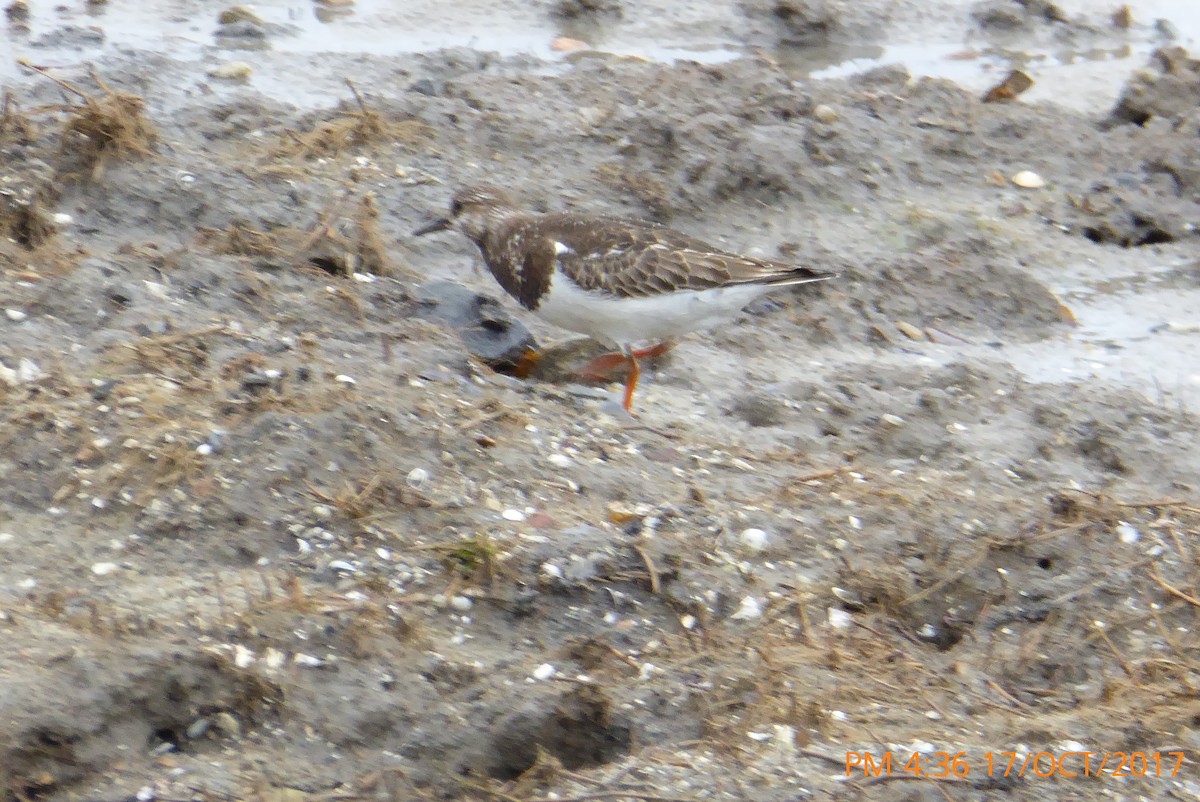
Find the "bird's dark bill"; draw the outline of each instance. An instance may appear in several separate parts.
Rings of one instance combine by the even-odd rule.
[[[432,233],[449,229],[452,225],[452,221],[447,218],[440,218],[414,231],[412,236],[421,236]]]

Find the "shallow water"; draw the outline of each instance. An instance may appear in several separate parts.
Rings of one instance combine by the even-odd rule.
[[[1095,279],[1096,264],[1081,265],[1081,270],[1093,272],[1085,281],[1077,276],[1062,276],[1063,285],[1052,287],[1078,323],[1062,340],[1006,346],[1005,357],[1032,381],[1093,381],[1130,386],[1163,405],[1200,410],[1200,282],[1196,268],[1189,263],[1166,263],[1155,269],[1115,273],[1103,279]]]
[[[553,62],[564,58],[550,48],[554,37],[566,35],[587,40],[597,50],[665,62],[683,59],[714,63],[755,52],[720,34],[736,14],[722,4],[657,15],[634,9],[617,25],[557,23],[538,7],[472,0],[457,5],[420,0],[399,5],[383,0],[359,0],[349,7],[334,9],[307,2],[264,2],[248,6],[263,20],[289,29],[269,38],[269,47],[276,53],[364,53],[378,55],[422,52],[462,46],[509,56],[524,55]],[[887,41],[809,48],[784,48],[769,54],[795,76],[825,77],[852,73],[883,65],[901,64],[915,75],[949,78],[970,88],[985,88],[1016,66],[1032,71],[1037,82],[1025,99],[1051,99],[1080,108],[1100,108],[1111,102],[1130,70],[1139,67],[1153,48],[1169,42],[1153,21],[1167,19],[1180,44],[1193,45],[1200,40],[1200,5],[1190,0],[1145,0],[1129,4],[1136,24],[1117,41],[1076,49],[1056,43],[1017,39],[1001,44],[983,41],[972,34],[966,1],[958,18],[934,20],[919,30],[889,30]],[[169,0],[138,4],[115,2],[83,9],[31,0],[27,33],[8,25],[0,27],[0,41],[14,56],[49,66],[67,66],[122,47],[161,52],[183,60],[255,60],[254,54],[226,48],[214,35],[218,13],[229,3],[208,3],[199,11],[194,3]],[[102,28],[103,41],[58,47],[44,38],[67,26]],[[1111,3],[1085,2],[1065,5],[1067,11],[1095,17],[1111,12]],[[0,66],[0,80],[9,80],[19,72],[14,59],[4,59]]]

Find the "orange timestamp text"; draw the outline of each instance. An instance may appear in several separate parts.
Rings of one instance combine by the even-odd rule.
[[[1047,752],[988,751],[973,757],[966,752],[920,752],[902,753],[890,752],[846,751],[845,756],[845,776],[878,777],[909,775],[914,777],[936,779],[984,776],[991,778],[1027,778],[1175,777],[1187,757],[1183,751],[1159,752],[1101,752],[1081,751]]]

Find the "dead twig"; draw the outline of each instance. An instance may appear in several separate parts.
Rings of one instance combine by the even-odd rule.
[[[1158,573],[1156,568],[1152,568],[1150,572],[1151,577],[1163,590],[1176,597],[1183,600],[1196,607],[1200,607],[1200,600],[1186,593],[1163,580]]]
[[[1124,672],[1129,678],[1134,679],[1134,673],[1109,636],[1102,626],[1098,624],[1094,624],[1094,629],[1102,640],[1106,643]]]
[[[651,557],[641,546],[635,544],[631,548],[641,557],[649,575],[650,587],[652,593],[656,595],[660,594],[660,585],[658,572]]]

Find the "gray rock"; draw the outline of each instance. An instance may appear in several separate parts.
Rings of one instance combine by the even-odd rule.
[[[516,366],[527,351],[535,347],[535,341],[528,329],[516,319],[493,297],[473,291],[457,283],[445,281],[431,281],[420,286],[415,293],[418,313],[423,318],[444,323],[457,331],[468,351],[474,356],[496,370],[510,370]]]

